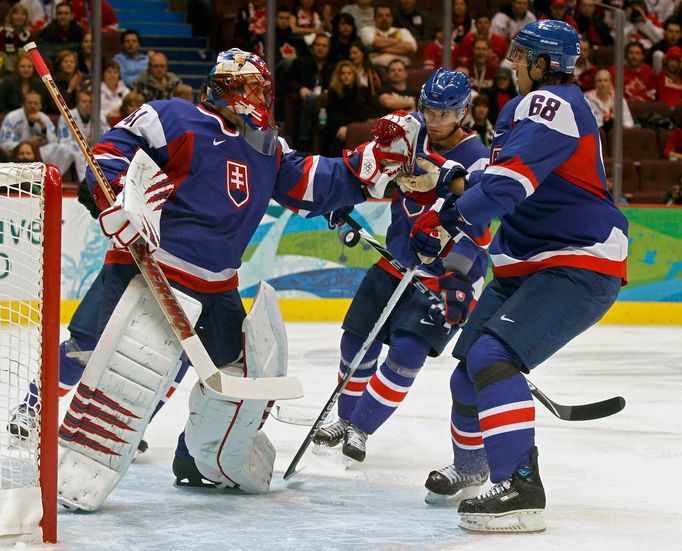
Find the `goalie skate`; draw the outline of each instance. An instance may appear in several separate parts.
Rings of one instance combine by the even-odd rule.
[[[537,460],[537,448],[534,448],[531,455],[531,465],[517,469],[511,477],[496,484],[486,493],[475,498],[462,501],[459,506],[460,522],[459,526],[467,530],[482,532],[543,532],[546,528],[543,517],[543,512],[546,502],[544,489],[540,478]]]
[[[453,463],[441,469],[431,471],[424,486],[429,490],[425,499],[426,503],[433,504],[439,504],[448,502],[453,503],[458,503],[463,500],[475,497],[486,482],[488,477],[488,471],[478,474],[464,474],[459,472]]]
[[[36,433],[37,429],[36,413],[34,409],[30,407],[24,402],[15,408],[10,417],[7,426],[8,433],[21,439],[27,439]]]

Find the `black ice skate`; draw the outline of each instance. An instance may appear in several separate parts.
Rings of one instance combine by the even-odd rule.
[[[366,442],[368,435],[353,424],[349,424],[346,429],[345,433],[344,442],[342,449],[342,453],[346,456],[356,461],[361,462],[365,459],[366,453]]]
[[[476,496],[488,477],[488,469],[481,473],[473,474],[465,474],[458,472],[454,464],[451,464],[441,469],[430,472],[424,486],[429,490],[425,500],[428,504],[448,503],[456,503]]]
[[[179,487],[216,488],[214,483],[203,476],[198,469],[193,458],[189,456],[175,456],[172,465],[173,472],[176,478],[174,486]]]
[[[7,426],[7,431],[11,434],[20,438],[25,439],[30,437],[32,433],[35,433],[37,428],[36,413],[35,408],[29,407],[26,403],[22,403],[14,409],[11,414]]]
[[[458,511],[460,515],[460,527],[469,530],[487,532],[540,532],[546,529],[542,513],[546,504],[545,492],[540,478],[537,459],[538,455],[537,448],[533,448],[531,455],[531,466],[518,468],[510,478],[499,482],[483,495],[461,502]]]
[[[329,447],[335,447],[343,441],[346,429],[349,425],[349,421],[339,418],[337,421],[329,425],[318,430],[313,439],[313,443],[317,445],[321,445]]]

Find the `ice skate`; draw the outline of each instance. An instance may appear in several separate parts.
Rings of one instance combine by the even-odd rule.
[[[215,484],[204,477],[199,471],[193,458],[189,456],[181,455],[173,457],[172,469],[176,479],[174,483],[174,487],[214,488]]]
[[[335,447],[343,441],[346,429],[349,425],[349,421],[339,418],[337,421],[329,425],[318,430],[313,439],[313,444],[328,447]]]
[[[10,416],[7,426],[7,430],[9,433],[22,439],[29,438],[37,429],[36,413],[34,408],[29,407],[26,403],[22,403],[14,409]]]
[[[362,462],[365,458],[366,454],[366,442],[368,435],[353,424],[349,424],[346,428],[342,453],[346,456],[358,462]]]
[[[531,455],[531,466],[518,468],[511,477],[496,484],[486,493],[475,498],[462,501],[459,507],[460,521],[459,526],[468,530],[484,532],[541,532],[546,528],[542,514],[546,504],[545,492],[540,478],[537,460],[537,448],[534,448]]]
[[[441,469],[430,472],[424,486],[429,490],[425,498],[426,503],[433,504],[446,503],[457,503],[463,500],[475,497],[486,482],[488,477],[488,469],[481,473],[473,474],[464,474],[457,471],[455,465],[451,464]]]

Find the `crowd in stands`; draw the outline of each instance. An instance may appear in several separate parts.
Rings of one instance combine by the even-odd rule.
[[[622,101],[626,131],[652,131],[655,159],[642,157],[642,150],[629,159],[637,167],[624,192],[633,199],[655,200],[654,190],[643,182],[647,163],[668,161],[666,171],[677,182],[682,166],[682,144],[682,56],[682,0],[609,0],[614,5],[626,9],[625,98],[615,98],[614,23],[612,14],[588,0],[452,0],[452,39],[443,39],[441,2],[419,3],[415,0],[278,0],[275,21],[275,113],[281,133],[299,150],[335,155],[356,143],[351,131],[359,125],[367,131],[374,120],[394,110],[416,111],[420,87],[430,72],[442,64],[444,43],[449,47],[452,67],[469,75],[475,97],[464,123],[479,134],[484,144],[490,145],[498,113],[517,93],[515,77],[505,57],[510,40],[526,23],[545,18],[562,19],[576,28],[581,36],[581,54],[574,74],[600,124],[605,163],[609,164],[615,101]],[[9,4],[0,34],[0,116],[5,116],[0,129],[0,157],[14,158],[17,147],[27,140],[41,157],[62,167],[66,161],[79,178],[82,171],[75,154],[68,132],[60,132],[59,113],[21,48],[28,42],[37,41],[43,55],[48,55],[57,84],[90,142],[97,139],[90,134],[92,49],[87,0],[76,0],[54,4],[30,0]],[[147,101],[177,96],[193,101],[196,93],[168,69],[168,60],[162,52],[141,52],[139,32],[119,29],[114,9],[103,1],[103,31],[120,33],[120,50],[109,59],[103,59],[100,96],[103,131]],[[266,24],[266,0],[245,0],[235,13],[233,40],[228,44],[214,44],[216,50],[238,47],[263,55]],[[627,134],[626,139],[637,141],[641,136]]]

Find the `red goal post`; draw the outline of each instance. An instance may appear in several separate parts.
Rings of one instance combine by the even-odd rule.
[[[0,163],[0,545],[7,542],[57,542],[57,464],[60,278],[61,268],[61,175],[56,167],[39,163]],[[22,404],[36,413],[36,428],[23,438],[10,430],[11,420]],[[37,393],[29,393],[31,382],[36,382]]]

